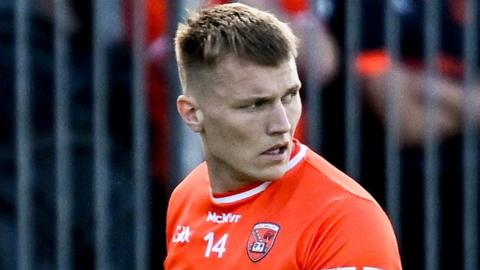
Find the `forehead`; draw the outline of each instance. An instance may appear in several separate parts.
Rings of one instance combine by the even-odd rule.
[[[269,95],[274,95],[296,87],[300,87],[300,82],[295,61],[293,57],[289,60],[277,66],[272,67],[260,65],[233,57],[228,57],[218,64],[215,70],[215,85],[213,89],[216,94],[223,96],[228,96],[232,98],[241,98],[245,96],[256,95],[264,96]]]

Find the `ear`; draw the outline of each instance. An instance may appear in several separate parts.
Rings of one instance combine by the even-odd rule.
[[[184,122],[195,132],[201,132],[202,130],[203,115],[201,111],[198,107],[197,102],[194,97],[187,95],[180,95],[177,100],[177,109]]]

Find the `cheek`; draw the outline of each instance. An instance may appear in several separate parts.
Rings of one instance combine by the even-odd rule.
[[[204,149],[212,156],[219,160],[221,160],[235,167],[238,166],[246,166],[247,162],[251,157],[252,147],[254,146],[255,138],[259,137],[254,135],[255,129],[250,121],[245,127],[243,121],[238,121],[236,126],[230,123],[226,123],[222,121],[211,121],[208,127],[205,131],[204,137],[207,149]]]
[[[237,119],[232,119],[225,117],[219,117],[213,118],[214,117],[205,120],[205,135],[206,139],[210,141],[210,143],[218,146],[219,147],[225,147],[226,145],[230,147],[234,147],[238,144],[241,144],[242,140],[244,140],[248,132],[242,127],[243,123]]]
[[[253,154],[257,152],[257,146],[262,136],[261,135],[259,129],[259,122],[240,120],[234,126],[221,124],[221,128],[212,130],[216,133],[215,138],[210,138],[211,147],[211,151],[227,160],[234,166],[246,166],[251,159]]]
[[[258,134],[258,129],[260,125],[257,119],[252,119],[248,121],[244,119],[241,119],[227,125],[223,125],[222,131],[225,139],[230,142],[231,146],[236,147],[245,147],[245,142],[250,144],[252,140],[256,138]]]
[[[300,101],[300,99],[299,99],[295,101],[297,102],[292,103],[292,105],[290,108],[288,115],[289,120],[293,130],[294,130],[298,123],[302,113],[302,105]]]

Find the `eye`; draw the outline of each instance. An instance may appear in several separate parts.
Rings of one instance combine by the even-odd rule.
[[[268,101],[261,99],[263,100],[260,100],[256,101],[253,105],[253,107],[258,108],[264,106],[267,102]]]
[[[282,103],[287,104],[291,103],[291,102],[296,95],[298,94],[298,90],[294,90],[292,91],[291,91],[284,96],[282,98]]]
[[[258,109],[262,107],[266,104],[266,101],[264,100],[259,100],[255,102],[249,106],[249,108],[254,109]]]
[[[254,110],[259,109],[266,105],[267,104],[267,100],[265,99],[259,99],[247,104],[246,104],[240,107],[240,108],[245,109]]]

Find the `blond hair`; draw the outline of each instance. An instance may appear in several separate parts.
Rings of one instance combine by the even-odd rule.
[[[179,24],[175,39],[175,51],[182,85],[184,89],[191,73],[203,68],[215,68],[216,64],[227,56],[232,56],[261,65],[270,66],[277,66],[293,57],[297,57],[297,39],[290,28],[284,23],[278,20],[274,15],[240,3],[232,3],[206,8],[195,14],[191,14],[185,24]]]

